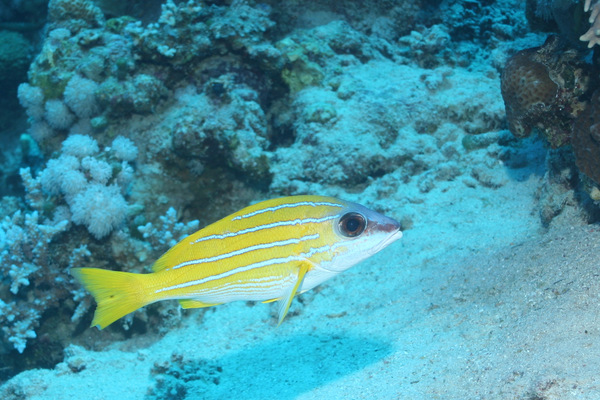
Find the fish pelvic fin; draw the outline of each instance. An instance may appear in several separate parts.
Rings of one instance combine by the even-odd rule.
[[[298,269],[296,279],[293,285],[290,285],[284,292],[282,297],[278,299],[278,322],[277,326],[281,325],[282,322],[288,312],[292,301],[298,290],[301,286],[305,276],[309,269],[311,265],[307,262],[302,263]]]
[[[81,283],[87,291],[91,293],[97,304],[97,306],[91,326],[95,326],[102,329],[124,316],[148,304],[153,301],[148,301],[146,293],[146,279],[147,275],[93,268],[72,268],[71,273],[75,279]]]

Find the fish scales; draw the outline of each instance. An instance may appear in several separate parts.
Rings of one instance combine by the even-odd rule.
[[[335,218],[341,207],[336,203],[303,201],[292,203],[285,202],[274,206],[269,202],[265,202],[219,221],[231,230],[224,233],[213,233],[212,231],[221,232],[220,223],[214,224],[213,229],[197,236],[191,235],[188,241],[193,252],[185,251],[174,255],[165,254],[175,265],[163,271],[171,271],[181,269],[180,273],[171,277],[171,281],[180,282],[170,286],[158,288],[155,292],[166,294],[162,299],[204,296],[211,301],[218,301],[210,296],[213,291],[230,282],[239,282],[226,293],[236,299],[247,296],[244,291],[238,295],[235,291],[247,287],[254,287],[256,291],[249,300],[264,300],[264,294],[280,291],[281,286],[289,282],[291,271],[295,266],[291,262],[307,259],[314,263],[331,259],[333,255],[326,252],[328,244],[333,242],[332,235],[319,234],[320,225],[330,223],[331,219]],[[326,216],[319,218],[297,218],[298,212],[306,215],[308,210],[312,214]],[[270,277],[268,284],[264,281],[259,285],[254,284],[253,279],[262,277]],[[192,268],[201,264],[204,268]],[[239,265],[232,269],[230,265]],[[203,256],[196,258],[196,254]]]
[[[297,294],[310,289],[370,255],[369,251],[376,245],[384,247],[401,236],[399,224],[395,221],[357,204],[320,196],[293,196],[284,198],[269,200],[253,205],[220,220],[183,239],[155,262],[152,274],[132,274],[110,271],[114,281],[118,276],[129,281],[130,290],[135,296],[120,295],[122,301],[132,303],[127,306],[117,305],[114,296],[107,300],[104,294],[111,282],[99,282],[107,279],[106,271],[89,268],[73,269],[74,276],[90,290],[99,303],[93,324],[102,328],[120,317],[122,313],[160,300],[177,299],[184,308],[205,307],[238,300],[280,301],[280,323],[293,297]],[[346,235],[342,227],[349,215],[352,228],[360,224],[361,233],[354,237]]]

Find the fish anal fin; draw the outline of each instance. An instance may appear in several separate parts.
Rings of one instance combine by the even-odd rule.
[[[202,308],[209,307],[221,304],[219,303],[205,303],[197,300],[189,299],[179,299],[178,301],[181,306],[183,309],[196,308]]]
[[[264,302],[270,302],[276,300],[278,301],[278,326],[280,325],[288,312],[292,301],[298,290],[301,286],[305,276],[312,264],[306,263],[302,263],[297,270],[297,274],[295,278],[294,284],[286,288],[284,292],[280,298],[266,301]]]

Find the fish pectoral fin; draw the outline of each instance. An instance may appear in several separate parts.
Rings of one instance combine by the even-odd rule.
[[[298,290],[301,286],[305,276],[311,264],[306,263],[302,263],[298,269],[296,277],[294,284],[289,286],[284,292],[280,298],[266,301],[267,302],[278,300],[278,326],[281,324],[286,315],[288,311],[292,301]]]
[[[221,304],[222,303],[205,303],[197,300],[189,299],[179,299],[178,301],[181,306],[183,309],[196,308],[200,308],[209,307]]]

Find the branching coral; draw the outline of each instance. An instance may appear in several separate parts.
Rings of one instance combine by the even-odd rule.
[[[48,245],[54,236],[67,228],[68,221],[61,221],[55,225],[40,224],[38,211],[23,215],[19,210],[11,218],[7,217],[2,221],[1,228],[4,232],[4,241],[0,255],[0,267],[8,270],[6,274],[12,278],[10,290],[13,294],[17,294],[20,287],[29,285],[29,276],[38,270],[41,265],[46,265],[48,261]]]
[[[585,12],[591,11],[589,21],[592,25],[587,32],[583,34],[580,38],[581,41],[588,41],[588,48],[592,48],[595,44],[600,44],[600,18],[597,17],[600,15],[600,2],[596,2],[592,5],[592,0],[585,0],[584,7]]]
[[[164,216],[159,216],[162,226],[157,229],[153,224],[149,222],[145,225],[137,227],[138,229],[143,235],[144,239],[149,240],[153,248],[162,251],[164,251],[175,245],[181,239],[197,230],[200,222],[196,220],[191,221],[186,224],[177,221],[177,214],[174,208],[170,207]]]
[[[10,344],[21,353],[26,349],[27,340],[36,338],[36,331],[46,310],[58,306],[71,292],[78,305],[72,317],[73,322],[77,320],[89,309],[90,299],[80,290],[72,290],[70,279],[66,278],[67,267],[80,266],[91,253],[85,244],[73,249],[67,263],[64,254],[52,250],[53,240],[57,235],[68,230],[72,221],[76,223],[86,223],[92,234],[106,234],[107,223],[114,220],[114,215],[106,215],[111,212],[110,203],[123,198],[120,187],[115,184],[107,186],[96,181],[90,169],[103,170],[97,166],[91,166],[86,170],[83,162],[76,156],[87,155],[83,158],[109,167],[108,176],[112,177],[113,172],[108,163],[89,156],[98,152],[98,145],[90,138],[76,138],[65,143],[61,160],[53,160],[40,176],[34,179],[29,168],[21,169],[20,173],[26,190],[26,202],[34,210],[30,212],[18,211],[0,221],[0,276],[4,277],[0,285],[0,323],[2,327],[0,343]],[[102,197],[101,204],[94,204],[94,200],[86,199],[86,204],[78,204],[75,198],[86,194],[89,188],[96,189],[108,190],[110,198]],[[72,214],[67,207],[53,203],[60,194],[72,199]],[[94,219],[79,221],[77,215],[78,210],[95,210]],[[128,207],[124,200],[123,211]],[[116,212],[117,218],[121,219],[122,215]],[[0,346],[0,352],[7,351]],[[127,164],[122,161],[121,168]]]
[[[10,280],[10,290],[15,300],[7,302],[0,300],[0,320],[5,341],[12,343],[15,349],[22,353],[26,346],[26,340],[36,337],[34,330],[43,311],[48,307],[48,303],[53,301],[52,296],[37,298],[31,302],[25,302],[15,297],[22,288],[30,285],[32,277],[37,274],[44,275],[49,272],[45,269],[49,264],[49,244],[56,235],[66,230],[69,221],[63,220],[54,225],[39,222],[39,212],[25,213],[18,211],[10,217],[5,217],[0,223],[0,274]]]

